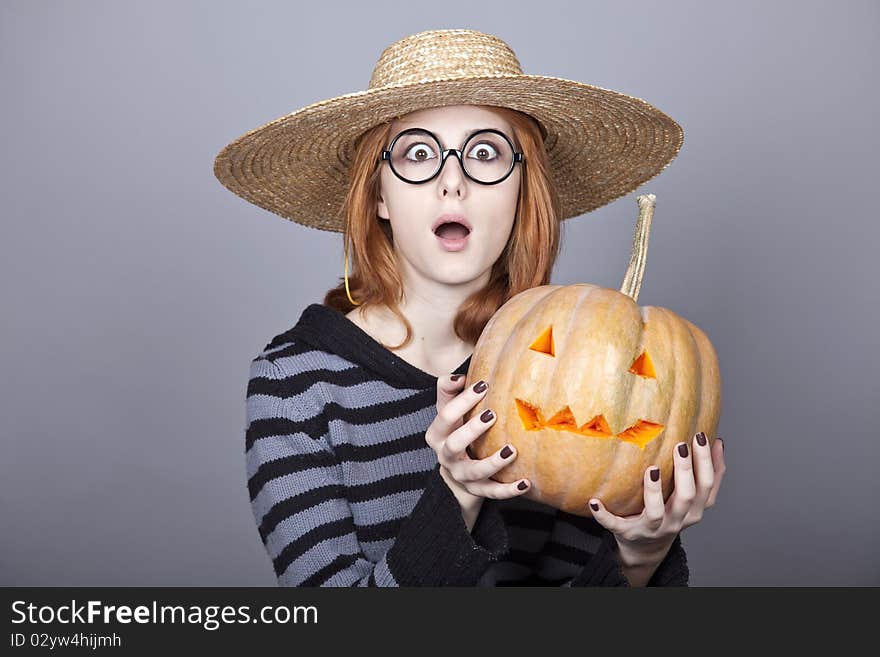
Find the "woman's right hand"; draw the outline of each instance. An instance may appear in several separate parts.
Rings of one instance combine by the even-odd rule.
[[[466,450],[467,446],[494,424],[496,417],[494,413],[488,410],[464,423],[463,416],[485,396],[488,386],[482,381],[464,389],[465,375],[448,375],[437,378],[437,416],[426,431],[426,441],[435,452],[440,466],[440,473],[453,491],[464,509],[478,505],[483,498],[502,499],[523,495],[529,488],[529,480],[520,480],[510,483],[495,482],[490,477],[513,461],[518,456],[513,445],[506,445],[493,454],[483,459],[471,459]]]

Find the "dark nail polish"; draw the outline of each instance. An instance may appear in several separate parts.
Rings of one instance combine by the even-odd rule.
[[[696,436],[697,441],[700,446],[705,446],[707,442],[706,436],[704,432],[699,432]]]
[[[517,487],[520,490],[525,490],[528,486],[528,484],[524,481],[520,481]]]
[[[473,388],[474,392],[479,393],[481,393],[487,389],[487,384],[482,380],[475,384]]]
[[[510,446],[505,446],[500,453],[501,458],[509,458],[512,454],[513,452]]]
[[[590,503],[590,507],[595,511],[597,511],[599,510],[599,506],[598,504]]]
[[[458,381],[464,375],[460,374],[455,374],[450,377],[450,378],[452,382]]]
[[[487,422],[491,421],[494,416],[493,411],[488,409],[482,413],[480,417],[481,421],[486,422]]]
[[[652,481],[657,482],[659,479],[660,473],[659,468],[654,468],[650,470],[650,477]]]
[[[681,457],[687,457],[688,455],[688,447],[686,443],[682,443],[678,448],[678,451]]]

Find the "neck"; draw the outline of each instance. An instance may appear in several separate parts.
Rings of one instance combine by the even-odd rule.
[[[400,305],[400,309],[412,325],[413,333],[412,346],[429,354],[461,352],[466,346],[454,331],[454,319],[464,298],[457,295],[444,295],[434,298],[417,294],[410,290],[406,292],[404,300]],[[405,329],[400,327],[402,340]]]
[[[426,367],[441,370],[453,363],[453,367],[468,357],[475,346],[465,342],[454,332],[454,318],[465,299],[488,283],[489,271],[473,280],[458,284],[447,284],[412,275],[406,270],[404,277],[404,297],[399,307],[412,326],[413,336],[411,343],[401,350],[414,361],[423,363]],[[389,309],[382,309],[379,319],[386,344],[399,344],[405,337],[405,328]]]

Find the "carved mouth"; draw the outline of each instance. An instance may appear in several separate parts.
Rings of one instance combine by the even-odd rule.
[[[599,438],[614,438],[635,444],[642,449],[663,431],[665,425],[646,420],[640,420],[616,435],[612,432],[608,423],[601,413],[579,427],[568,405],[545,421],[540,409],[522,399],[515,399],[519,416],[525,430],[532,431],[543,429],[552,429],[562,431],[566,431],[588,437]]]

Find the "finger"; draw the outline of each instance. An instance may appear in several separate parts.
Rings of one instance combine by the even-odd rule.
[[[589,506],[596,521],[614,534],[623,534],[625,527],[625,519],[619,516],[614,515],[607,510],[599,499],[593,498],[589,502]]]
[[[461,418],[453,422],[453,427],[449,427],[446,422],[442,422],[440,414],[448,403],[464,388],[466,376],[458,374],[449,374],[437,378],[437,399],[436,404],[437,414],[425,434],[426,443],[436,452],[445,436],[456,426],[460,424]]]
[[[516,452],[513,445],[506,445],[493,454],[483,459],[475,460],[462,459],[452,464],[456,471],[452,474],[460,482],[481,481],[490,478],[499,471],[515,460]]]
[[[453,463],[465,457],[471,459],[465,452],[467,446],[494,424],[497,418],[494,412],[490,409],[486,409],[479,415],[472,418],[450,434],[441,446],[439,452],[438,457]]]
[[[488,387],[485,381],[479,381],[473,385],[465,388],[440,408],[434,422],[436,428],[441,435],[448,436],[458,427],[465,413],[485,397]]]
[[[668,513],[670,521],[676,527],[680,527],[692,506],[696,495],[696,491],[691,454],[691,450],[686,442],[676,444],[674,451],[674,491],[668,503]]]
[[[714,472],[714,482],[706,503],[707,508],[715,504],[716,499],[726,468],[724,457],[724,446],[722,438],[717,436],[711,449]]]
[[[464,387],[466,382],[466,376],[462,374],[452,374],[439,377],[437,381],[437,408],[438,412],[450,402],[455,396],[459,394]]]
[[[467,483],[465,487],[472,494],[493,499],[506,499],[522,495],[526,493],[530,490],[530,480],[524,479],[509,483],[503,483],[495,482],[490,479],[480,481]]]
[[[662,484],[659,467],[655,466],[651,466],[646,471],[644,477],[644,501],[645,507],[642,514],[649,530],[656,532],[662,525],[666,514],[666,510],[663,497]]]
[[[696,485],[696,496],[694,506],[704,509],[715,481],[715,471],[710,444],[704,432],[698,432],[692,444],[694,451],[693,457]]]

